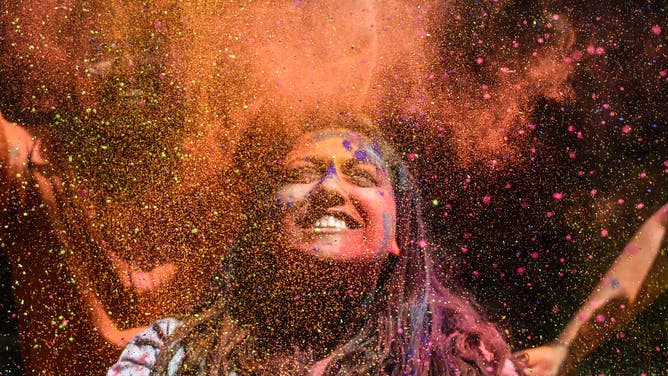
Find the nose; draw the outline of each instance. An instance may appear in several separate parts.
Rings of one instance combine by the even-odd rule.
[[[347,194],[344,186],[344,182],[340,179],[337,169],[333,161],[329,165],[325,174],[317,183],[314,187],[311,193],[311,197],[315,202],[313,203],[326,207],[330,207],[344,205],[346,201]]]

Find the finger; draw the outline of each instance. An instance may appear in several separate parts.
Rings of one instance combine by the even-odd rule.
[[[528,352],[518,352],[520,353],[515,353],[514,356],[517,362],[521,364],[526,367],[528,367],[530,358],[530,356]]]

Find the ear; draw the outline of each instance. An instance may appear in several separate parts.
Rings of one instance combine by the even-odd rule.
[[[391,244],[389,246],[388,252],[395,255],[395,256],[399,256],[400,254],[400,249],[397,243],[396,237],[397,236],[393,237]]]

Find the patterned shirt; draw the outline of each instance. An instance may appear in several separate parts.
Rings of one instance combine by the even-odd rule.
[[[107,376],[149,376],[154,368],[160,349],[164,347],[168,339],[183,323],[173,318],[167,318],[156,322],[146,331],[134,337],[121,354],[118,362],[109,369]],[[178,347],[168,365],[167,374],[172,376],[177,374],[185,355],[182,347]]]
[[[161,349],[165,346],[169,338],[184,323],[173,318],[166,318],[154,323],[149,329],[133,338],[120,355],[119,361],[108,370],[107,376],[149,376],[154,369],[156,361]],[[178,347],[174,352],[173,356],[170,360],[167,369],[168,376],[177,376],[185,356],[183,347]],[[513,364],[510,360],[506,359],[500,371],[500,375],[505,376],[517,376],[518,374]],[[493,354],[481,346],[481,350],[487,359],[491,361]],[[236,371],[230,371],[227,376],[237,376]],[[199,367],[205,367],[204,362]]]

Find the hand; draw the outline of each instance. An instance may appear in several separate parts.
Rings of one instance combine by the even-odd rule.
[[[523,372],[526,376],[555,376],[559,374],[564,364],[568,354],[568,350],[566,346],[561,344],[549,344],[515,353],[515,357],[526,363],[526,367]]]
[[[176,277],[178,266],[172,262],[168,262],[157,266],[149,271],[142,271],[137,269],[131,264],[117,256],[115,252],[111,251],[106,251],[110,258],[121,283],[127,288],[133,289],[136,293],[141,294],[149,292],[153,292],[173,281]]]
[[[4,170],[8,178],[15,178],[19,174],[23,174],[30,159],[30,154],[33,149],[34,144],[34,140],[29,132],[24,128],[8,121],[0,114],[0,143],[3,147],[3,150],[0,150],[0,162],[6,165]]]
[[[665,204],[663,207],[658,210],[655,214],[656,215],[658,220],[664,227],[668,227],[668,204]]]

